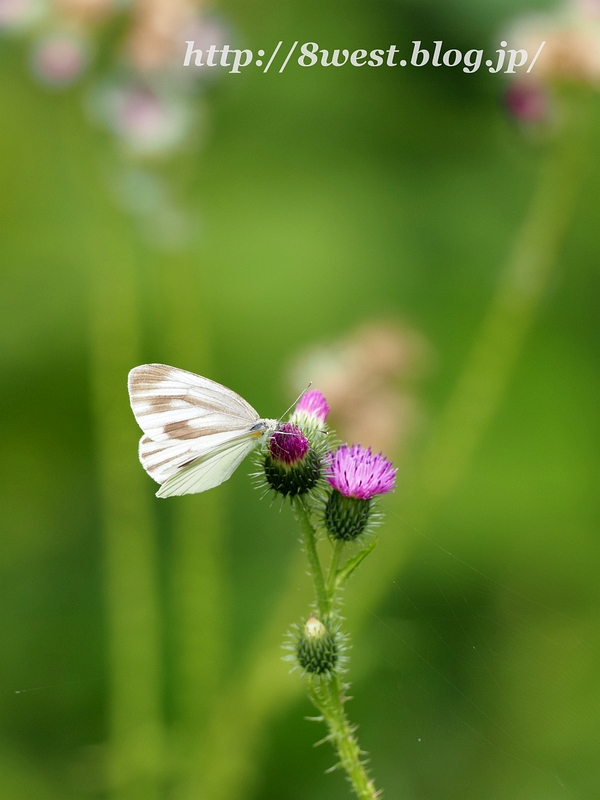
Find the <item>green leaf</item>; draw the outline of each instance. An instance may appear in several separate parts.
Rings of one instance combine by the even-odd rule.
[[[378,539],[374,539],[355,556],[348,561],[337,573],[335,584],[335,588],[338,589],[349,577],[352,573],[366,557],[367,555],[371,553],[377,544]]]

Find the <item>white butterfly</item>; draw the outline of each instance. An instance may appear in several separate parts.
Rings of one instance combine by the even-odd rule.
[[[156,496],[164,497],[203,492],[220,484],[229,478],[244,458],[272,435],[278,424],[279,420],[261,419],[256,411],[241,397],[231,390],[211,380],[180,369],[160,364],[149,364],[136,367],[129,372],[128,383],[131,406],[136,419],[144,433],[139,445],[139,456],[143,467],[154,480],[161,484]]]

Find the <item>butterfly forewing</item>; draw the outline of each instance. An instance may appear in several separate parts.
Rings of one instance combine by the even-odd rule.
[[[187,440],[230,432],[239,432],[251,428],[259,419],[258,413],[242,398],[231,390],[213,381],[183,370],[161,364],[151,364],[134,368],[129,374],[129,389],[132,409],[140,427],[155,442],[172,439]]]

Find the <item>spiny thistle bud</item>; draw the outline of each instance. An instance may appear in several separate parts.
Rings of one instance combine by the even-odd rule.
[[[308,672],[314,674],[322,674],[331,672],[335,667],[338,660],[338,648],[334,634],[330,632],[322,622],[312,615],[304,625],[297,639],[296,650],[297,659],[301,667]]]
[[[371,516],[373,498],[377,495],[390,492],[394,489],[396,471],[382,454],[372,455],[370,448],[366,449],[359,445],[343,445],[327,457],[325,477],[333,489],[325,505],[324,516],[325,527],[334,538],[348,541],[354,539],[366,530]]]
[[[264,472],[269,486],[282,495],[291,497],[309,492],[315,487],[321,475],[321,458],[317,452],[311,448],[309,440],[299,427],[291,423],[284,423],[271,437],[264,463]]]

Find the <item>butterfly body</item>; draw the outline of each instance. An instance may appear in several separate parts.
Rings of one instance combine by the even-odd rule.
[[[211,380],[180,369],[160,364],[148,364],[131,369],[128,382],[131,405],[135,418],[144,432],[139,444],[139,456],[143,467],[154,480],[162,485],[156,495],[162,497],[202,492],[227,480],[245,457],[253,450],[266,442],[277,428],[278,420],[264,419],[241,397],[231,390]]]

